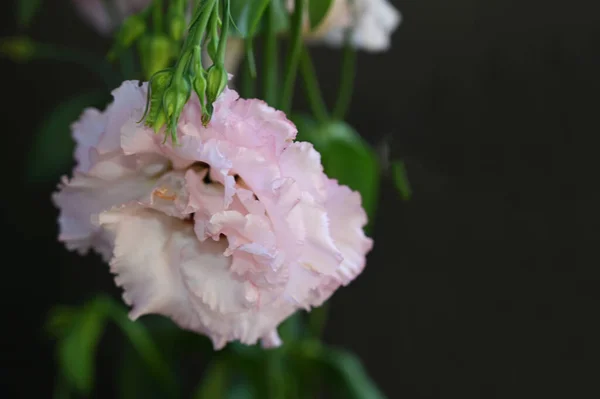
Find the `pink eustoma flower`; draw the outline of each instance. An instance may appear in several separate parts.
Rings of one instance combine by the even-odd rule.
[[[199,101],[195,96],[186,104],[178,128],[178,145],[174,146],[139,123],[145,107],[147,85],[128,80],[113,92],[114,100],[103,113],[89,108],[73,126],[77,165],[70,180],[65,178],[53,198],[60,211],[60,239],[70,249],[84,253],[92,248],[109,261],[116,283],[124,289],[124,301],[132,307],[131,319],[150,313],[167,315],[183,328],[209,335],[217,349],[234,339],[251,345],[260,340],[267,347],[280,345],[276,327],[295,311],[321,305],[338,288],[349,283],[362,272],[372,241],[362,232],[367,220],[359,194],[324,175],[319,153],[307,142],[294,142],[297,130],[284,114],[255,99],[241,99],[235,91],[227,89],[214,104],[215,111],[207,128],[202,125]]]

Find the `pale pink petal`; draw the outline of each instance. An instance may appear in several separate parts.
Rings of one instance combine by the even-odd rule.
[[[318,290],[319,291],[314,300],[313,305],[318,306],[324,301],[341,285],[347,285],[363,271],[366,261],[366,254],[372,249],[373,241],[365,235],[363,229],[367,222],[367,215],[362,207],[360,194],[351,190],[346,186],[339,185],[336,180],[329,180],[327,185],[328,199],[325,205],[330,221],[330,229],[333,239],[343,256],[343,261],[334,279],[327,280]]]
[[[305,142],[295,142],[287,148],[281,155],[280,162],[281,173],[283,177],[289,177],[295,180],[300,189],[307,192],[320,202],[325,200],[326,194],[325,186],[326,178],[323,172],[323,168],[320,155],[314,148],[312,144]]]
[[[106,124],[106,115],[93,108],[89,108],[84,111],[79,120],[74,123],[71,127],[73,137],[76,143],[75,154],[75,158],[77,162],[76,170],[80,172],[87,172],[93,164],[91,157],[91,151],[97,144],[101,136],[104,132]]]
[[[75,250],[85,254],[90,248],[96,250],[106,259],[110,254],[112,248],[111,240],[100,227],[93,223],[92,219],[102,212],[120,204],[133,200],[146,193],[152,186],[152,181],[145,176],[134,176],[118,181],[109,181],[94,177],[79,174],[70,180],[63,178],[63,183],[59,187],[59,192],[53,194],[53,202],[60,209],[59,224],[60,231],[59,240],[65,243],[70,250]]]
[[[267,306],[261,304],[261,291],[246,281],[229,272],[231,259],[222,255],[228,242],[208,240],[202,243],[196,240],[190,224],[175,218],[171,218],[161,213],[136,206],[128,206],[101,214],[98,221],[115,236],[115,255],[110,268],[118,276],[114,279],[124,290],[124,300],[133,307],[130,317],[135,318],[148,313],[156,313],[169,316],[183,328],[210,335],[216,348],[220,348],[226,341],[237,340],[247,344],[254,344],[262,337],[269,337],[274,328],[294,311],[294,307],[284,301],[274,302]]]
[[[112,93],[114,100],[108,107],[106,111],[107,125],[104,133],[101,137],[96,147],[100,154],[121,150],[121,131],[126,122],[134,121],[138,121],[142,118],[146,104],[147,96],[147,84],[140,86],[138,81],[125,81],[119,88],[115,89]]]

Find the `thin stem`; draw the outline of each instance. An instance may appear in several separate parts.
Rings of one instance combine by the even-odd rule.
[[[329,114],[321,92],[312,61],[308,49],[304,48],[301,55],[300,66],[305,85],[304,85],[311,109],[314,115],[318,121],[323,122],[327,121],[329,118]]]
[[[163,27],[163,1],[161,0],[154,0],[153,3],[152,14],[153,22],[155,33],[162,33]]]
[[[264,92],[264,100],[269,104],[273,106],[276,105],[277,97],[278,65],[277,50],[277,41],[275,29],[276,17],[274,6],[270,4],[267,9],[265,46],[264,57],[264,70],[265,70],[263,86]]]
[[[217,51],[217,59],[220,65],[224,65],[226,46],[229,32],[230,18],[230,0],[224,0],[223,19],[221,33],[219,40],[219,43]]]
[[[255,80],[252,74],[252,69],[250,65],[252,61],[248,53],[245,58],[244,63],[241,68],[241,90],[243,98],[255,98]]]
[[[298,66],[302,49],[301,43],[302,35],[302,22],[304,11],[305,0],[295,0],[295,4],[294,13],[292,17],[292,34],[289,52],[286,62],[286,70],[285,74],[280,107],[285,113],[289,113],[291,107],[295,81],[297,74]]]
[[[321,339],[323,334],[324,329],[327,321],[329,310],[329,303],[327,302],[319,307],[312,309],[308,315],[308,329],[312,337],[316,339]]]
[[[347,114],[352,98],[354,86],[354,82],[356,71],[356,51],[348,42],[345,44],[342,65],[340,84],[337,100],[334,108],[333,115],[335,119],[343,120]]]

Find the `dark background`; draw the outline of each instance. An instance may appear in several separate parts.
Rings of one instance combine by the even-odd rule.
[[[598,242],[597,223],[591,221],[598,203],[596,151],[592,138],[597,135],[598,93],[600,86],[600,17],[598,7],[587,1],[395,0],[405,19],[393,37],[393,50],[378,55],[360,53],[356,92],[348,120],[374,145],[391,136],[391,154],[405,160],[414,191],[412,201],[402,203],[389,180],[384,183],[374,234],[375,246],[362,277],[335,295],[325,340],[358,352],[370,372],[390,398],[599,398],[600,330],[597,320],[600,307],[597,266],[589,257]],[[41,329],[47,310],[57,303],[77,304],[99,292],[117,293],[107,269],[95,256],[79,257],[57,243],[56,211],[48,198],[56,183],[31,186],[22,178],[27,153],[36,125],[58,100],[102,85],[96,78],[78,66],[47,62],[18,65],[1,59],[2,183],[2,310],[9,317],[2,328],[2,384],[10,389],[10,397],[49,397],[54,375],[52,344]],[[81,22],[66,1],[48,1],[31,32],[34,39],[105,52],[109,44]],[[328,99],[335,96],[340,53],[319,47],[313,52]],[[1,2],[2,36],[16,33],[10,2]]]

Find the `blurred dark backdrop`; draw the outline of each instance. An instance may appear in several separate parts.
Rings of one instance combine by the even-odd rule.
[[[600,346],[598,274],[583,249],[598,243],[597,222],[592,222],[597,197],[596,148],[584,141],[597,134],[598,90],[600,86],[600,17],[598,7],[587,1],[395,0],[405,20],[394,36],[392,51],[383,54],[360,54],[356,89],[349,120],[373,145],[389,136],[392,156],[404,159],[415,194],[411,202],[401,202],[390,181],[384,183],[374,235],[376,243],[363,276],[335,295],[325,340],[358,352],[372,375],[390,398],[600,398],[598,383]],[[117,293],[107,269],[94,255],[83,258],[68,252],[56,242],[56,212],[49,199],[54,183],[31,188],[22,177],[34,128],[57,101],[102,84],[78,66],[46,62],[18,65],[2,59],[2,212],[2,308],[9,318],[2,329],[2,384],[10,390],[8,397],[49,397],[53,380],[52,346],[41,329],[47,310],[56,303],[77,304],[99,292]],[[106,52],[108,45],[77,18],[67,1],[47,1],[30,33],[39,40]],[[340,53],[317,47],[314,54],[328,99],[335,96]],[[11,1],[1,2],[2,37],[17,32],[12,17]]]

